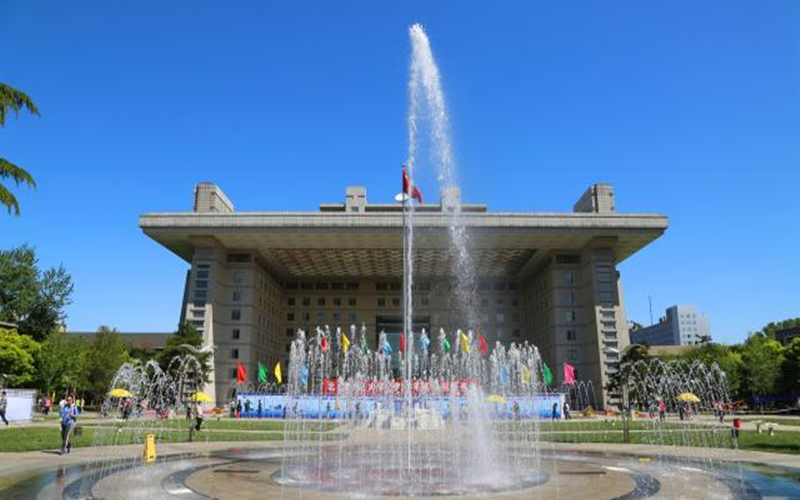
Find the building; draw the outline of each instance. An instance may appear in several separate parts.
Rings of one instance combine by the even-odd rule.
[[[780,330],[775,331],[775,339],[779,342],[785,346],[788,346],[791,342],[793,338],[800,337],[800,326],[796,326],[792,327],[788,327]]]
[[[710,340],[711,336],[709,317],[698,312],[694,306],[686,305],[676,305],[667,309],[665,315],[656,324],[630,331],[630,341],[635,344],[654,345],[693,345],[698,344],[704,339]]]
[[[142,350],[157,352],[163,350],[169,337],[174,334],[170,333],[145,333],[119,332],[123,341],[131,347]],[[67,335],[75,335],[88,342],[93,341],[98,332],[67,332]]]
[[[374,348],[380,331],[399,333],[402,323],[402,210],[400,204],[369,204],[364,187],[347,187],[344,203],[322,204],[317,212],[238,212],[219,187],[205,182],[195,188],[194,207],[191,212],[143,214],[139,222],[144,233],[188,263],[181,316],[202,331],[206,344],[216,345],[212,393],[220,404],[229,399],[236,384],[236,365],[243,362],[249,374],[256,374],[259,361],[271,367],[278,361],[286,368],[291,342],[298,328],[311,329],[319,325],[366,325]],[[460,205],[462,222],[469,230],[474,266],[478,272],[477,289],[481,333],[493,344],[529,341],[536,345],[560,382],[564,361],[575,365],[580,379],[592,379],[602,405],[608,397],[601,391],[609,374],[618,370],[619,351],[628,344],[628,328],[617,265],[664,233],[668,219],[656,214],[623,214],[616,212],[612,185],[598,183],[587,190],[569,213],[493,213],[481,204],[461,204],[458,189],[448,193],[446,204],[426,204],[415,210],[415,327],[435,331],[466,327],[461,317],[452,313],[452,273],[449,228],[455,203]]]

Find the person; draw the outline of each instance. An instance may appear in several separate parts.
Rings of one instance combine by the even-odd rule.
[[[7,405],[8,406],[7,394],[4,389],[0,394],[0,417],[7,427],[10,424],[6,418]]]
[[[232,399],[229,406],[230,414],[230,418],[235,418],[236,416],[237,405],[235,399]]]
[[[563,405],[563,412],[564,418],[565,420],[569,420],[571,418],[570,413],[570,408],[569,404],[565,401]]]
[[[262,418],[263,406],[262,401],[260,398],[258,401],[258,412],[257,416],[259,419]]]
[[[78,415],[78,409],[72,396],[68,396],[63,407],[60,409],[61,429],[62,445],[60,454],[70,453],[72,446],[70,440],[71,435],[76,423]]]
[[[557,420],[558,416],[558,402],[556,402],[553,404],[552,411],[552,421],[553,421]]]
[[[242,407],[242,403],[241,400],[237,400],[236,411],[236,418],[241,418]]]
[[[244,404],[245,410],[245,417],[249,417],[250,415],[251,407],[251,403],[249,399],[247,399]]]
[[[719,414],[719,420],[720,424],[724,423],[724,419],[725,409],[723,402],[720,401],[718,410]]]
[[[46,396],[44,400],[44,412],[45,416],[49,415],[50,412],[52,407],[52,399],[50,396]]]
[[[513,417],[515,421],[519,420],[520,412],[520,407],[517,401],[515,401],[513,405],[513,410],[512,408],[513,413]]]
[[[192,405],[194,418],[195,420],[195,426],[194,424],[195,431],[199,432],[201,429],[204,421],[204,417],[202,411],[199,406],[199,404],[195,401]]]
[[[659,399],[658,403],[658,407],[659,417],[660,422],[665,422],[666,408],[665,402],[663,400],[663,399]]]
[[[680,404],[679,407],[679,417],[682,422],[685,418],[685,408],[683,404]]]

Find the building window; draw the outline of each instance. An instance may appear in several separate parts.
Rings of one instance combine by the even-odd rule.
[[[323,312],[318,312],[317,315],[317,321],[318,325],[320,325],[324,324],[325,320],[325,313]]]
[[[334,312],[333,315],[333,319],[334,323],[338,323],[341,322],[341,313],[337,312]]]
[[[232,368],[230,372],[230,378],[233,379],[237,379],[237,368]]]
[[[287,305],[290,306],[295,306],[296,299],[293,297],[287,299]]]
[[[231,336],[232,340],[236,340],[240,339],[240,329],[232,329]]]
[[[497,312],[496,315],[496,322],[499,324],[501,324],[505,322],[505,314],[502,312]]]
[[[301,314],[304,322],[309,322],[310,320],[310,314],[309,312],[305,312]]]
[[[295,320],[295,316],[294,313],[287,313],[287,321],[293,321]]]
[[[575,282],[575,273],[572,271],[567,271],[563,273],[563,279],[564,283],[569,284],[574,284]]]
[[[393,298],[392,301],[393,306],[398,307],[400,306],[400,299],[398,298]]]
[[[294,330],[291,328],[287,328],[285,333],[287,337],[293,337],[294,335]]]
[[[251,261],[251,255],[247,253],[229,253],[227,256],[227,262],[232,263],[246,263]]]
[[[567,330],[566,334],[567,340],[568,341],[573,342],[577,341],[577,335],[576,330]]]
[[[203,318],[204,316],[204,312],[206,311],[200,310],[192,310],[192,316],[195,318]]]
[[[569,310],[571,311],[566,311],[566,321],[569,322],[575,322],[576,320],[576,312],[573,310]]]
[[[232,282],[235,284],[242,284],[244,281],[244,272],[240,271],[236,271],[232,273]]]
[[[285,348],[285,352],[288,353],[292,352],[291,351],[291,344],[286,344]]]
[[[232,293],[232,301],[235,302],[240,302],[241,300],[241,291],[235,290]]]
[[[237,321],[241,320],[241,310],[237,309],[231,311],[231,320]]]
[[[209,271],[207,270],[200,270],[196,271],[195,276],[198,279],[208,279],[209,275]]]
[[[357,305],[357,301],[356,298],[349,298],[348,300],[348,304],[350,307],[354,307]]]
[[[333,282],[335,283],[331,283],[331,289],[334,290],[343,290],[344,288],[344,283],[340,282]]]
[[[386,305],[386,301],[385,298],[379,298],[378,297],[377,302],[378,307],[383,307]]]
[[[359,288],[359,284],[356,282],[348,282],[346,286],[347,290],[358,290]]]
[[[356,322],[357,316],[355,312],[352,312],[348,314],[349,321],[352,325],[353,324]]]
[[[578,350],[576,349],[568,349],[567,352],[567,358],[569,361],[573,361],[573,362],[578,360]]]
[[[521,335],[521,330],[518,328],[514,329],[513,328],[512,335],[515,338],[519,338]]]
[[[323,307],[326,305],[326,299],[324,298],[318,298],[318,306]]]
[[[341,306],[341,298],[334,298],[333,301],[333,305],[337,307]]]
[[[199,280],[195,282],[195,287],[200,289],[204,289],[208,288],[208,281],[203,280]]]
[[[232,348],[231,351],[231,359],[238,359],[239,357],[239,352],[238,348]]]
[[[518,307],[519,305],[519,299],[517,298],[515,298],[511,300],[511,305],[514,307]]]
[[[197,290],[194,292],[195,298],[202,299],[206,299],[207,297],[207,291],[203,290]]]
[[[313,283],[307,282],[303,282],[300,286],[302,290],[309,290],[313,289]]]
[[[311,299],[307,297],[305,298],[303,298],[302,303],[303,306],[310,306],[311,302]]]

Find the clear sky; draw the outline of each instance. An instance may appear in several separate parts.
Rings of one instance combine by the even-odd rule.
[[[18,189],[22,217],[0,217],[0,248],[26,243],[36,246],[43,265],[64,264],[75,278],[75,303],[68,309],[70,330],[93,330],[103,323],[129,331],[172,331],[178,319],[186,264],[141,233],[137,222],[141,212],[190,210],[194,184],[205,179],[220,184],[239,210],[315,210],[319,202],[341,202],[345,185],[365,185],[371,201],[389,202],[398,189],[398,164],[406,157],[406,84],[409,59],[408,26],[419,21],[426,26],[442,73],[465,201],[487,203],[492,210],[568,211],[586,187],[599,180],[614,183],[620,212],[661,212],[671,219],[666,235],[620,265],[629,318],[647,324],[649,295],[657,317],[673,303],[694,304],[710,315],[713,335],[724,343],[738,341],[767,322],[800,315],[800,203],[800,1],[758,2],[430,2],[137,1],[133,2],[3,0],[0,4],[0,80],[29,92],[41,109],[43,117],[12,119],[0,133],[0,154],[32,171],[38,183],[37,190]],[[433,175],[421,173],[421,184],[434,200]]]

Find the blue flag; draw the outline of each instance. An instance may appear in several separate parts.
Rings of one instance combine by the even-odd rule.
[[[309,372],[306,364],[303,364],[301,370],[300,379],[301,385],[306,386],[308,382],[308,380]]]
[[[430,343],[430,339],[428,338],[427,334],[423,334],[421,337],[421,343],[420,343],[424,353],[427,354],[429,347]]]
[[[501,366],[500,369],[499,376],[501,384],[506,385],[508,382],[508,374],[507,370],[505,366]]]
[[[391,355],[393,354],[393,350],[390,344],[387,339],[384,338],[383,345],[382,343],[381,349],[383,350],[384,354]]]

